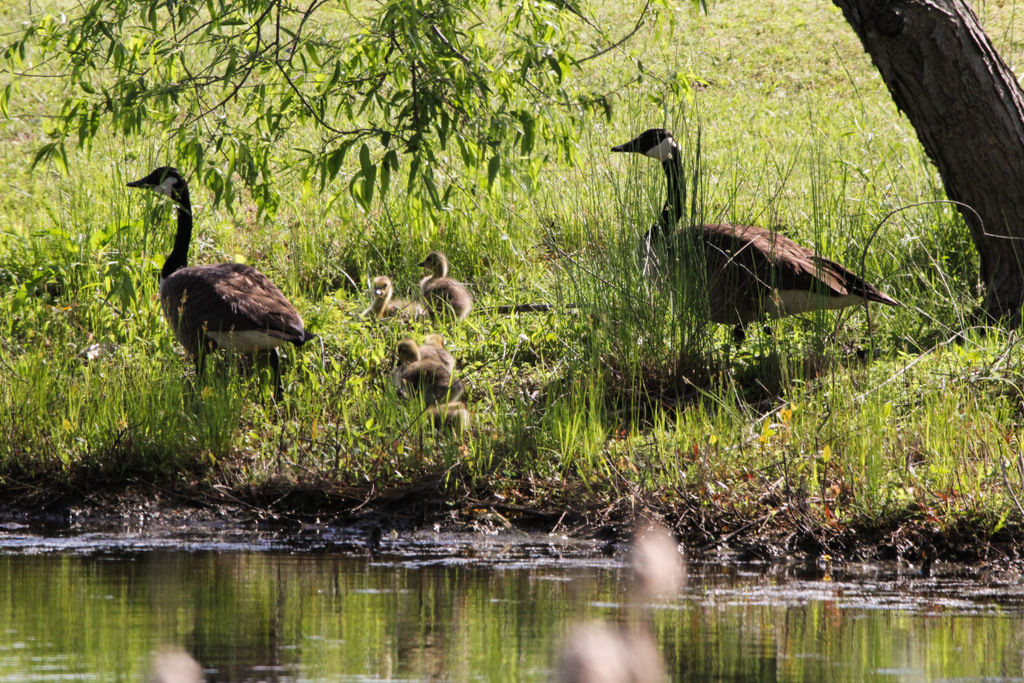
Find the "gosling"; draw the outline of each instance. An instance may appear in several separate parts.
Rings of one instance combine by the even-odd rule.
[[[424,359],[416,342],[411,339],[404,339],[398,345],[397,350],[398,362],[392,374],[395,385],[400,395],[406,397],[416,394],[421,394],[428,405],[457,401],[463,395],[464,387],[460,380],[453,380],[451,372],[444,364],[439,361]]]
[[[419,346],[421,357],[425,360],[435,360],[443,364],[450,372],[454,371],[456,361],[452,354],[445,348],[445,344],[443,336],[439,334],[434,333],[426,335],[423,344]]]
[[[392,282],[388,276],[379,276],[374,279],[372,291],[374,299],[370,307],[363,311],[361,317],[371,317],[375,319],[381,319],[393,317],[408,318],[418,318],[426,315],[425,309],[416,302],[393,298],[394,290]]]
[[[420,280],[420,287],[433,318],[454,315],[457,320],[464,320],[469,314],[473,305],[473,298],[464,285],[448,277],[449,263],[446,256],[441,252],[433,251],[418,265],[431,271],[431,274]]]

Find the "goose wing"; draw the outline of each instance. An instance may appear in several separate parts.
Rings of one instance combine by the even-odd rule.
[[[864,295],[875,293],[887,300],[878,290],[844,267],[795,242],[791,239],[777,232],[755,226],[713,224],[702,227],[709,269],[717,276],[730,271],[760,288],[814,292],[821,295],[837,297],[853,294]]]
[[[300,345],[314,336],[305,331],[301,316],[280,290],[263,273],[248,265],[233,263],[222,263],[181,269],[165,280],[161,288],[161,295],[165,302],[165,310],[172,306],[179,309],[183,323],[187,317],[193,326],[204,325],[208,330],[242,332],[255,331]]]

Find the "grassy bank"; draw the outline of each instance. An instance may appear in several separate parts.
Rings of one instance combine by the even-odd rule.
[[[979,298],[976,262],[966,227],[943,198],[940,180],[838,11],[823,2],[766,2],[754,7],[720,3],[706,17],[681,6],[673,30],[644,28],[634,41],[576,77],[623,83],[642,61],[646,76],[614,101],[615,118],[583,132],[573,163],[549,159],[541,186],[482,191],[487,179],[468,176],[440,218],[397,190],[365,213],[356,203],[294,180],[272,220],[240,195],[229,212],[200,188],[193,190],[196,224],[191,263],[241,261],[255,265],[280,285],[324,344],[286,352],[287,399],[273,403],[267,369],[218,360],[198,382],[158,312],[156,267],[171,248],[174,214],[169,204],[123,186],[167,161],[161,144],[106,135],[104,144],[72,155],[71,173],[29,165],[48,111],[46,85],[11,104],[14,118],[0,123],[5,189],[0,195],[0,378],[0,483],[10,493],[61,495],[138,486],[210,492],[214,483],[237,493],[318,489],[365,502],[432,480],[454,505],[578,512],[613,521],[650,510],[711,535],[785,525],[824,535],[910,522],[938,530],[971,527],[979,538],[1021,523],[1020,415],[1023,353],[1017,334],[974,325],[972,312]],[[698,176],[703,219],[771,226],[849,266],[905,304],[775,321],[736,348],[727,329],[708,323],[686,296],[645,282],[635,260],[636,243],[660,211],[665,182],[656,162],[608,150],[653,125],[672,129],[686,148],[688,173]],[[433,433],[416,407],[397,397],[389,373],[398,340],[443,331],[465,381],[474,422],[466,434]],[[371,277],[389,273],[403,296],[415,295],[419,260],[433,248],[448,252],[455,276],[470,285],[479,303],[469,321],[436,328],[424,322],[369,323],[359,318]],[[986,7],[989,31],[1008,59],[1019,51],[1013,4]],[[550,313],[503,315],[493,308],[526,301],[556,304]],[[693,99],[676,98],[666,84],[676,74],[690,74]],[[612,7],[593,11],[611,22]]]

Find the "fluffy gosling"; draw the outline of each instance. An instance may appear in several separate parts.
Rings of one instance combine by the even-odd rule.
[[[397,350],[398,362],[392,374],[395,385],[401,396],[407,397],[413,394],[421,394],[428,405],[458,401],[465,389],[461,380],[453,380],[450,370],[440,361],[424,359],[417,343],[411,339],[404,339],[398,345]]]
[[[365,317],[371,317],[375,319],[381,319],[393,317],[408,318],[416,318],[426,316],[426,311],[418,303],[401,299],[393,298],[394,290],[392,281],[386,276],[378,276],[374,279],[372,291],[374,299],[371,305],[360,316]]]
[[[464,285],[448,277],[449,263],[446,256],[441,252],[433,251],[418,265],[431,271],[431,274],[420,280],[420,287],[433,317],[452,315],[458,320],[464,320],[469,314],[473,305],[473,298]]]

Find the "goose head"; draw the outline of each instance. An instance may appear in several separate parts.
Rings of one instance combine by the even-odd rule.
[[[423,344],[428,346],[432,346],[443,349],[445,348],[445,344],[443,336],[441,334],[431,333],[425,336]]]
[[[182,203],[187,200],[188,191],[186,182],[177,169],[169,166],[164,166],[156,169],[146,176],[138,180],[126,183],[128,187],[137,188],[146,188],[151,189],[170,198],[177,203]]]
[[[430,270],[435,278],[441,278],[446,277],[449,267],[449,263],[445,254],[439,251],[435,251],[428,254],[417,266]]]
[[[628,142],[611,148],[612,152],[626,152],[643,154],[662,162],[678,157],[679,147],[672,135],[668,131],[658,128],[653,128],[647,130]]]
[[[421,354],[417,343],[411,339],[405,339],[400,341],[397,347],[397,356],[399,365],[404,365],[421,360]]]
[[[389,300],[393,294],[393,287],[392,282],[388,276],[378,276],[373,281],[372,293],[376,299]]]

